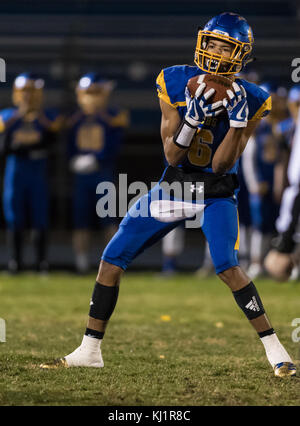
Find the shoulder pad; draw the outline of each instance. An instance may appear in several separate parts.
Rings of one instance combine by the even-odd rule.
[[[185,93],[185,88],[187,83],[190,78],[202,72],[198,68],[194,66],[182,65],[177,65],[167,68],[163,69],[158,76],[156,80],[156,85],[158,97],[174,108],[182,107],[186,106]]]

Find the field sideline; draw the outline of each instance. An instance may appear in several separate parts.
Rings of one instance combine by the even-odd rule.
[[[237,306],[228,288],[216,277],[201,280],[190,274],[181,274],[171,279],[165,279],[154,273],[127,273],[122,281],[117,308],[108,327],[102,349],[105,367],[99,370],[82,368],[78,369],[43,370],[37,368],[41,362],[65,355],[75,349],[80,343],[85,327],[91,293],[94,285],[95,274],[85,277],[64,273],[52,273],[45,277],[28,273],[13,277],[1,273],[0,278],[0,317],[6,319],[7,331],[7,343],[0,343],[0,405],[115,405],[128,406],[161,405],[300,405],[300,377],[283,380],[274,377],[259,339]],[[283,343],[298,366],[298,377],[300,368],[300,355],[299,344],[292,342],[292,319],[300,317],[300,283],[278,284],[268,279],[255,282],[274,327]]]

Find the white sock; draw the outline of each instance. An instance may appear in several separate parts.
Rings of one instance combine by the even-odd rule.
[[[80,348],[89,352],[99,352],[102,340],[103,339],[99,339],[85,335],[84,334]]]
[[[272,367],[281,362],[292,362],[292,361],[289,355],[283,346],[280,342],[276,334],[274,333],[275,334],[265,336],[265,337],[260,338],[264,346],[268,360],[270,363]]]
[[[88,254],[84,253],[79,253],[77,254],[76,255],[76,268],[81,272],[86,272],[89,268],[89,263]]]

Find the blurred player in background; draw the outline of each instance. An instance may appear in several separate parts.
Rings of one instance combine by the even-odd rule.
[[[240,188],[237,196],[238,198],[239,226],[240,224],[240,239],[239,260],[242,267],[246,270],[248,269],[250,262],[250,247],[252,228],[252,223],[251,218],[249,197],[250,197],[249,191],[245,181],[244,173],[243,171],[244,167],[243,163],[252,137],[250,137],[246,147],[240,160],[240,166],[238,174]]]
[[[244,166],[243,164],[245,156],[251,142],[252,137],[250,137],[246,147],[240,159],[240,166],[238,171],[239,185],[239,191],[237,196],[238,200],[239,224],[240,239],[239,258],[240,263],[242,267],[246,270],[248,269],[250,262],[250,245],[251,241],[252,225],[250,209],[249,196],[249,191],[245,181],[244,172]],[[239,73],[239,77],[244,79],[252,83],[259,84],[259,76],[256,71],[252,69],[248,70],[247,69]]]
[[[183,225],[181,225],[169,232],[162,240],[162,250],[163,258],[162,273],[165,277],[172,276],[178,272],[179,270],[178,262],[185,249],[185,230]],[[200,278],[204,278],[210,275],[214,274],[214,268],[211,259],[207,242],[202,232],[199,235],[199,249],[198,253],[194,252],[195,258],[199,265],[194,273]]]
[[[22,250],[24,231],[28,226],[32,229],[32,233],[36,256],[35,263],[36,270],[45,272],[48,268],[46,253],[47,240],[49,192],[47,170],[47,159],[56,134],[62,124],[62,119],[55,110],[43,109],[43,100],[44,80],[36,74],[30,72],[21,74],[14,80],[12,97],[14,106],[0,111],[0,129],[3,135],[3,148],[6,159],[4,178],[3,205],[6,224],[9,249],[9,255],[8,270],[15,273],[22,268]]]
[[[278,158],[275,166],[274,173],[274,196],[276,201],[280,204],[282,199],[284,189],[288,186],[287,170],[291,149],[292,142],[295,131],[297,119],[297,111],[295,117],[293,117],[294,112],[293,108],[295,104],[294,99],[296,90],[297,101],[299,97],[299,89],[293,87],[289,92],[286,102],[287,111],[288,111],[286,118],[285,118],[279,122],[275,129],[275,133],[277,137],[278,141]]]
[[[249,62],[254,40],[251,28],[244,18],[234,13],[224,13],[211,19],[198,33],[195,55],[195,66],[179,65],[163,69],[157,79],[157,90],[162,114],[161,133],[165,155],[169,165],[165,170],[160,181],[169,184],[173,182],[190,183],[191,194],[198,188],[194,183],[205,182],[204,195],[205,205],[202,229],[208,242],[216,273],[232,292],[234,299],[256,331],[265,349],[267,358],[273,369],[275,376],[284,377],[296,375],[296,368],[287,352],[280,342],[267,316],[255,285],[243,271],[239,265],[237,254],[239,241],[237,203],[235,194],[238,187],[237,178],[239,159],[250,137],[262,118],[268,114],[271,108],[271,99],[268,93],[257,86],[242,79],[236,79],[224,99],[209,104],[210,97],[216,92],[212,87],[206,91],[205,75],[210,74],[222,74],[234,76]],[[53,363],[43,364],[42,368],[70,367],[83,366],[100,368],[104,366],[101,351],[101,346],[107,325],[117,303],[120,280],[123,272],[137,255],[178,226],[181,222],[172,220],[171,212],[176,208],[170,203],[170,221],[164,221],[153,215],[145,217],[135,214],[143,203],[151,210],[151,196],[159,191],[159,183],[132,206],[120,225],[119,229],[104,251],[91,300],[87,327],[81,344],[75,351]],[[187,86],[191,77],[196,77],[198,85],[193,98]]]
[[[285,281],[289,278],[294,267],[298,268],[299,263],[299,253],[296,252],[298,240],[296,238],[297,231],[299,231],[300,205],[300,86],[294,86],[289,93],[288,105],[293,119],[293,123],[286,126],[288,137],[292,134],[291,151],[287,171],[288,185],[284,191],[280,207],[280,213],[276,223],[276,228],[279,236],[273,240],[273,248],[267,256],[264,263],[268,273],[276,279]],[[295,130],[293,135],[293,125]]]
[[[114,178],[116,163],[123,137],[123,129],[128,126],[128,115],[126,111],[120,111],[109,107],[109,101],[115,83],[105,79],[97,73],[92,72],[81,77],[76,88],[77,101],[80,108],[71,118],[69,122],[69,136],[68,151],[70,168],[73,175],[73,203],[72,207],[73,219],[73,245],[75,253],[76,268],[79,273],[86,273],[89,269],[89,254],[91,230],[96,218],[96,204],[99,197],[96,193],[97,186],[100,182],[107,181],[112,182]],[[105,230],[105,241],[108,242],[117,229],[117,224],[114,219],[108,217],[101,220]]]
[[[174,229],[167,234],[162,240],[162,250],[163,258],[162,271],[163,275],[167,276],[171,276],[178,272],[178,258],[182,253],[184,249],[184,245],[185,233],[184,228],[185,227],[181,226]]]
[[[250,277],[254,279],[263,274],[263,261],[270,248],[271,239],[275,231],[275,222],[279,212],[280,195],[283,189],[283,182],[277,178],[275,183],[275,177],[276,169],[282,155],[278,127],[279,123],[288,119],[288,113],[286,104],[287,96],[287,90],[283,87],[279,87],[273,83],[265,83],[260,86],[272,96],[272,111],[260,124],[252,138],[249,140],[247,148],[244,153],[242,161],[243,173],[249,193],[250,206],[252,229],[250,249],[250,259],[251,263],[247,272]]]

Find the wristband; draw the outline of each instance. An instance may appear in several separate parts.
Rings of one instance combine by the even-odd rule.
[[[230,120],[230,127],[235,128],[243,128],[247,127],[248,123],[248,121],[242,121],[234,120]]]
[[[194,127],[185,120],[183,120],[176,133],[174,136],[173,141],[178,147],[185,149],[189,148],[192,142],[194,136],[197,131],[197,127]]]

